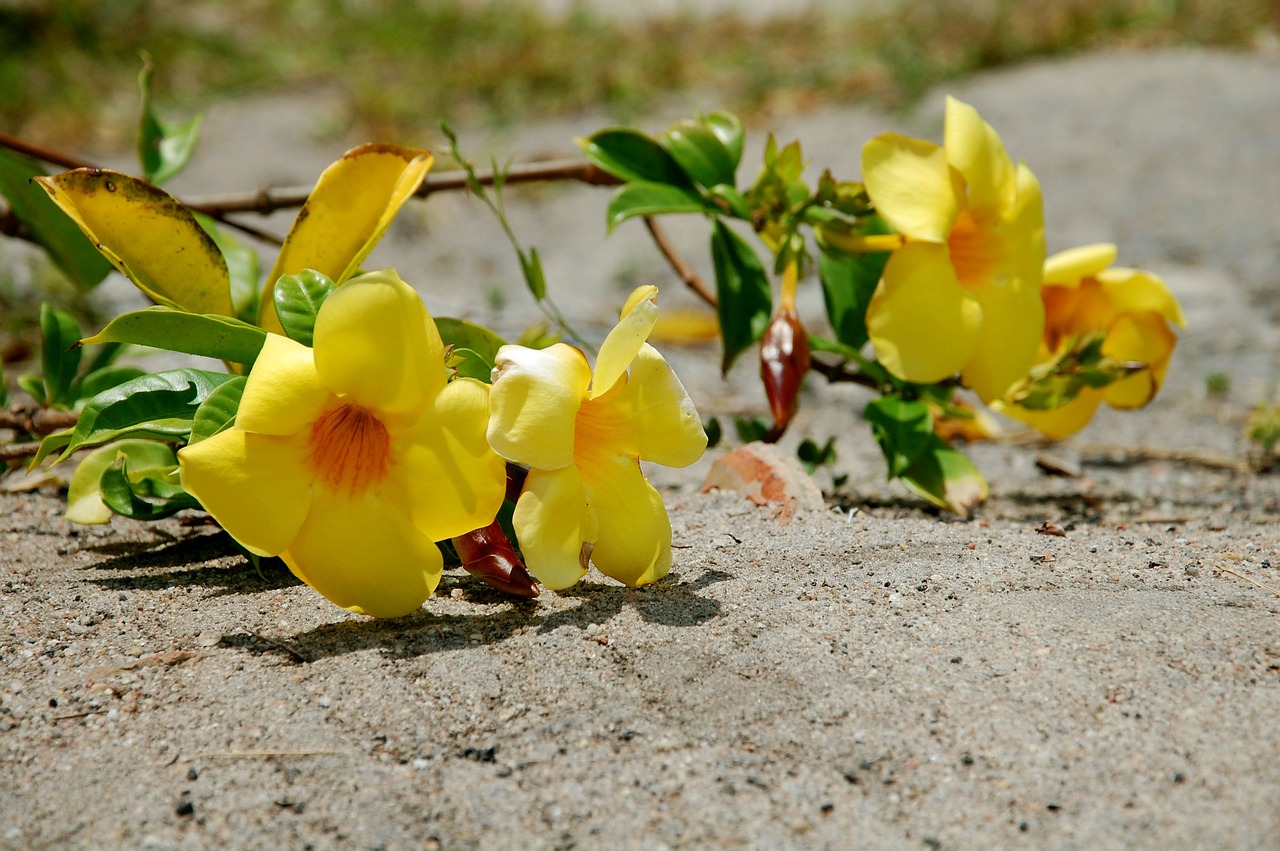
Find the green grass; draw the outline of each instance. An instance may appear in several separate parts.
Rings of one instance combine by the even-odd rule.
[[[362,135],[416,140],[433,134],[437,120],[510,122],[598,107],[624,120],[680,90],[708,92],[723,106],[745,113],[794,109],[831,100],[903,104],[939,81],[982,68],[1097,47],[1206,44],[1250,47],[1261,33],[1280,29],[1272,0],[922,0],[902,3],[896,13],[851,19],[807,13],[775,21],[749,22],[728,13],[703,19],[682,17],[617,26],[585,10],[553,19],[527,3],[450,0],[259,0],[177,3],[166,0],[37,0],[0,7],[0,125],[45,143],[125,142],[133,134],[139,50],[148,50],[157,64],[158,94],[169,109],[193,109],[213,96],[319,82],[337,86],[347,96],[349,126]]]

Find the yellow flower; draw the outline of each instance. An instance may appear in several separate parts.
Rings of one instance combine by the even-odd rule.
[[[498,351],[491,396],[490,443],[500,455],[531,468],[512,519],[529,571],[549,589],[563,589],[577,582],[586,571],[589,559],[603,573],[632,587],[650,583],[667,574],[671,564],[671,526],[660,496],[643,476],[640,459],[675,467],[687,466],[703,455],[707,439],[691,400],[668,364],[646,341],[657,319],[656,288],[648,285],[631,293],[617,325],[602,344],[593,373],[582,351],[561,343],[539,351],[509,344]]]
[[[489,524],[502,504],[506,467],[485,441],[489,388],[469,378],[448,382],[442,341],[419,296],[390,269],[353,279],[330,294],[316,318],[313,349],[270,333],[247,381],[234,427],[179,451],[182,484],[234,538],[255,555],[279,555],[295,575],[339,606],[376,617],[395,617],[412,612],[435,590],[443,559],[434,542]]]
[[[904,244],[893,253],[867,309],[867,327],[878,358],[893,374],[905,380],[928,383],[942,380],[956,373],[986,401],[1000,397],[1027,374],[1034,362],[1044,320],[1039,291],[1044,255],[1042,198],[1037,180],[1024,164],[1013,165],[998,135],[970,105],[947,98],[944,146],[888,132],[871,140],[864,147],[862,157],[864,184],[877,210],[904,239]]]
[[[1116,408],[1139,408],[1151,401],[1160,388],[1177,338],[1168,325],[1186,326],[1180,305],[1159,277],[1141,270],[1112,266],[1118,250],[1111,244],[1093,244],[1062,252],[1046,260],[1042,296],[1046,314],[1045,329],[1038,360],[1047,363],[1062,346],[1071,346],[1078,340],[1100,332],[1106,334],[1101,349],[1103,355],[1116,360],[1147,364],[1149,368],[1100,389],[1086,387],[1066,405],[1050,410],[1029,410],[1005,404],[999,409],[1053,438],[1067,437],[1087,424],[1103,401]]]

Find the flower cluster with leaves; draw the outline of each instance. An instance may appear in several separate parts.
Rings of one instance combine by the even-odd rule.
[[[527,596],[576,584],[591,566],[630,587],[653,583],[671,569],[672,527],[661,497],[645,478],[640,462],[685,467],[702,456],[709,439],[687,391],[648,340],[658,318],[656,286],[637,287],[594,357],[551,300],[536,249],[524,250],[506,219],[500,194],[509,172],[494,165],[489,191],[444,127],[465,185],[494,211],[518,254],[528,289],[556,331],[509,344],[487,327],[430,314],[418,293],[393,270],[362,271],[362,264],[403,205],[420,190],[434,159],[426,150],[377,143],[354,148],[325,170],[303,205],[268,274],[223,224],[157,187],[190,157],[199,121],[168,125],[152,113],[143,74],[142,178],[87,166],[46,177],[31,158],[0,150],[0,189],[27,232],[72,279],[89,288],[114,267],[156,304],[115,318],[89,338],[65,312],[42,311],[43,373],[18,382],[43,410],[67,412],[70,422],[42,439],[31,465],[83,452],[68,491],[68,519],[99,524],[115,514],[153,520],[191,507],[206,510],[252,558],[278,557],[302,580],[341,607],[382,618],[411,613],[436,589],[447,553],[492,586]],[[950,443],[956,419],[976,415],[960,391],[1055,438],[1085,426],[1101,403],[1128,409],[1147,404],[1161,387],[1183,318],[1178,302],[1155,274],[1114,266],[1115,246],[1086,246],[1047,258],[1040,184],[973,107],[948,98],[943,144],[886,132],[863,145],[858,182],[823,173],[809,185],[799,142],[765,144],[762,168],[751,185],[738,182],[745,135],[737,117],[720,112],[681,121],[656,136],[616,126],[581,140],[587,162],[565,175],[617,187],[605,211],[610,228],[643,217],[676,270],[716,312],[724,371],[753,346],[773,422],[759,436],[776,441],[792,423],[807,375],[862,384],[875,393],[862,412],[885,456],[887,473],[937,505],[965,515],[988,494],[976,467]],[[695,213],[709,219],[714,290],[703,285],[666,246],[654,216]],[[131,343],[221,359],[226,372],[185,368],[151,374],[113,361]],[[812,277],[822,289],[826,323],[801,317],[797,291]],[[831,442],[808,453],[813,464],[831,458]],[[746,236],[753,234],[771,258],[765,263]],[[86,365],[81,346],[100,347]]]

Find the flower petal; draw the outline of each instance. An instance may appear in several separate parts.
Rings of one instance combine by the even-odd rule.
[[[1037,178],[1024,164],[1019,163],[1016,170],[1017,186],[1016,200],[1005,212],[1004,224],[1000,230],[1001,250],[1008,276],[1019,280],[1034,290],[1038,290],[1043,280],[1046,251],[1044,232],[1043,198],[1041,188]]]
[[[246,431],[268,435],[292,435],[309,427],[333,400],[333,395],[321,384],[314,365],[313,350],[300,343],[276,334],[268,334],[263,347],[249,375],[236,416],[236,426]]]
[[[276,555],[289,546],[307,514],[311,503],[311,474],[306,465],[307,444],[305,436],[285,437],[250,434],[236,426],[178,451],[182,486],[245,548],[258,555]]]
[[[1099,243],[1074,248],[1059,252],[1048,258],[1045,262],[1043,277],[1043,284],[1066,287],[1076,287],[1085,278],[1094,276],[1112,264],[1117,256],[1117,247],[1112,243]]]
[[[536,350],[514,345],[503,346],[498,350],[489,402],[491,413],[488,429],[488,439],[494,450],[507,459],[539,469],[552,470],[567,466],[573,462],[575,424],[579,409],[586,398],[591,378],[590,368],[584,355],[577,349],[564,344],[556,344],[548,348]]]
[[[602,573],[632,587],[649,584],[665,576],[670,571],[672,532],[667,512],[660,496],[644,477],[637,458],[619,455],[594,454],[588,458],[580,459],[579,466],[591,506],[599,526],[598,536],[590,558]]]
[[[645,343],[632,363],[628,382],[615,398],[598,402],[612,401],[612,415],[630,422],[634,445],[625,448],[645,460],[671,467],[684,467],[697,461],[705,452],[707,437],[693,403],[679,379],[661,355],[651,346]]]
[[[1049,410],[1029,410],[1017,406],[997,403],[996,409],[1001,412],[1027,424],[1054,440],[1063,439],[1075,433],[1088,424],[1103,399],[1103,392],[1092,388],[1084,387],[1075,398],[1063,406]]]
[[[586,573],[587,564],[582,545],[592,543],[597,535],[595,516],[588,503],[587,495],[577,468],[571,466],[553,471],[531,470],[518,501],[513,516],[513,523],[528,571],[549,589],[558,590],[572,586]]]
[[[1037,288],[1016,281],[1004,286],[993,285],[973,289],[973,296],[981,306],[982,330],[972,355],[961,371],[963,380],[985,403],[1003,397],[1015,384],[1026,378],[1038,355],[1044,327],[1044,306]]]
[[[396,462],[387,493],[402,505],[420,531],[435,542],[485,526],[493,520],[502,505],[506,487],[506,464],[490,447],[485,435],[488,418],[488,386],[472,379],[462,378],[452,382],[437,396],[432,413],[424,417],[406,434],[396,449]]]
[[[908,243],[893,253],[884,271],[884,275],[869,304],[866,316],[869,335],[881,363],[895,375],[906,380],[929,383],[951,376],[968,362],[977,344],[978,332],[983,320],[979,304],[958,281],[951,265],[946,247],[927,243]]]
[[[1159,390],[1176,342],[1176,337],[1159,314],[1147,312],[1120,316],[1109,330],[1102,346],[1103,355],[1125,361],[1135,361],[1148,364],[1151,368],[1105,387],[1105,398],[1109,405],[1120,408],[1139,408],[1149,403]]]
[[[593,372],[589,398],[596,398],[608,392],[627,370],[651,332],[657,320],[658,308],[656,301],[657,287],[638,287],[627,302],[620,320],[602,343]]]
[[[960,207],[959,191],[945,149],[933,143],[887,132],[865,143],[862,154],[863,179],[866,189],[878,212],[901,234],[910,238],[935,242],[945,242]]]
[[[1168,321],[1181,327],[1186,327],[1186,321],[1179,303],[1159,276],[1142,270],[1119,267],[1115,267],[1096,273],[1104,291],[1119,313],[1153,312],[1158,314]]]
[[[1000,138],[991,126],[984,121],[974,107],[948,96],[946,100],[945,135],[945,148],[948,161],[961,173],[967,183],[969,207],[978,210],[1004,211],[1013,204],[1017,193],[1017,186],[1014,166]]]
[[[318,314],[314,333],[315,365],[324,386],[340,396],[347,397],[374,411],[391,427],[416,421],[444,386],[447,377],[443,359],[443,342],[419,295],[392,270],[387,269],[360,276],[337,288],[326,300]]]
[[[351,496],[349,491],[332,491],[317,489],[311,509],[296,537],[281,557],[297,577],[339,606],[363,614],[384,618],[404,616],[416,610],[434,590],[442,573],[443,559],[435,543],[422,533],[404,515],[371,494]]]

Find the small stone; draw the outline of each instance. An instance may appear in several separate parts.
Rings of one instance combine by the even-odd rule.
[[[454,599],[458,599],[462,598],[466,594],[462,588],[453,588],[450,592],[450,597]]]
[[[194,813],[194,805],[185,792],[175,807],[175,814],[182,817],[191,817]]]
[[[199,634],[196,640],[197,645],[203,647],[210,647],[215,646],[220,643],[222,637],[219,633],[207,631]]]
[[[795,458],[770,443],[753,442],[733,450],[715,461],[704,483],[703,492],[718,489],[739,493],[758,506],[778,503],[777,516],[780,522],[787,523],[798,513],[804,511],[824,510],[825,506],[821,491]]]

